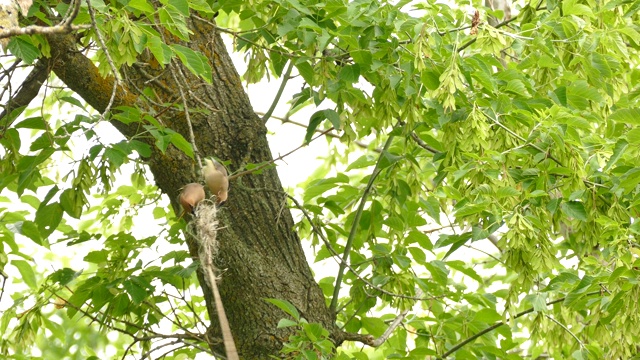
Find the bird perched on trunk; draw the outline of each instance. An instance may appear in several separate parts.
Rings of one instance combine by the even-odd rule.
[[[216,196],[216,203],[221,204],[227,200],[228,190],[229,186],[228,173],[224,165],[213,159],[207,159],[204,159],[205,165],[203,172],[206,186],[208,187],[212,194]]]
[[[193,213],[194,208],[196,207],[199,202],[205,199],[205,193],[204,188],[201,184],[195,183],[191,183],[183,187],[181,194],[180,192],[179,201],[186,213]]]

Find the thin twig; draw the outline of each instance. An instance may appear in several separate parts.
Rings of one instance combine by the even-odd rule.
[[[428,151],[434,154],[439,153],[439,151],[438,151],[427,144],[421,139],[420,139],[416,133],[412,131],[411,133],[411,137],[419,146]]]
[[[291,73],[294,66],[294,61],[290,58],[288,66],[282,78],[282,81],[273,101],[269,109],[264,115],[262,119],[265,124],[267,123],[276,107],[280,99],[288,81],[291,77]]]
[[[488,118],[497,125],[503,129],[508,133],[519,140],[525,143],[529,146],[545,154],[548,158],[557,163],[560,167],[566,167],[559,160],[540,147],[528,141],[507,127],[498,120],[487,114],[483,114]]]
[[[8,277],[6,273],[3,272],[5,271],[0,270],[0,275],[3,279],[2,283],[2,287],[0,291],[0,302],[4,293],[6,281]]]
[[[545,315],[547,318],[561,327],[575,339],[579,344],[581,348],[584,348],[585,344],[569,329],[566,326],[550,316],[551,315],[546,314]]]
[[[292,150],[287,153],[269,161],[253,169],[240,172],[228,177],[230,181],[242,176],[249,174],[255,173],[255,172],[263,169],[271,165],[276,162],[306,146],[313,141],[325,135],[329,132],[333,130],[333,126],[332,128],[326,130],[314,138],[309,141],[309,143],[305,143]]]
[[[395,293],[388,291],[373,284],[361,276],[353,267],[353,266],[339,259],[340,257],[336,250],[332,247],[330,242],[313,221],[307,210],[302,206],[296,198],[281,190],[263,188],[261,189],[252,189],[255,190],[276,192],[285,196],[291,200],[297,208],[302,212],[304,217],[308,220],[315,234],[317,234],[323,242],[331,254],[332,259],[339,265],[345,263],[346,268],[350,271],[367,286],[383,294],[393,297],[418,301],[433,300],[437,300],[439,296],[425,297],[413,296]]]
[[[297,121],[292,120],[287,117],[281,117],[272,115],[269,117],[281,121],[282,124],[291,124],[307,129],[309,126]],[[363,142],[359,141],[352,141],[359,147],[365,149],[369,149],[369,145]],[[326,136],[337,139],[341,139],[341,136],[332,132],[330,132],[325,134]],[[382,151],[380,148],[375,148],[370,150],[379,153]],[[314,132],[318,133],[322,133],[324,131],[317,128]],[[255,113],[263,117],[265,113],[257,112]]]
[[[101,48],[104,53],[106,58],[114,77],[114,81],[111,96],[108,104],[104,110],[101,115],[104,119],[104,115],[108,114],[114,102],[118,86],[121,84],[121,80],[120,75],[112,59],[103,37],[101,32],[98,27],[95,16],[95,12],[91,4],[91,0],[86,1],[91,20],[91,25],[95,32]],[[80,1],[81,0],[77,0],[79,4]]]
[[[190,140],[196,160],[198,165],[198,169],[202,172],[203,166],[199,151],[195,139],[195,135],[193,130],[193,126],[191,121],[189,111],[189,106],[181,82],[179,82],[175,72],[170,70],[170,72],[178,88],[182,101],[185,119],[187,123],[188,127]],[[174,67],[178,67],[177,65],[173,65]]]
[[[389,326],[382,335],[374,340],[372,344],[373,347],[378,347],[384,343],[392,334],[395,330],[403,321],[408,313],[409,313],[410,309],[406,309],[396,316],[396,318],[391,322]],[[421,291],[417,294],[420,295]]]
[[[345,245],[342,262],[340,263],[330,307],[330,312],[336,312],[339,292],[346,265],[355,236],[357,230],[359,226],[360,219],[364,210],[364,207],[375,180],[382,170],[380,167],[380,162],[383,157],[382,154],[379,156],[373,171],[365,188],[355,215],[347,241]],[[386,151],[390,146],[392,141],[395,137],[395,135],[390,135],[387,139],[382,151]]]

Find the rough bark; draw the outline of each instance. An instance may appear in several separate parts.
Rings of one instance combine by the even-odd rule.
[[[290,334],[291,329],[277,329],[278,320],[288,315],[263,300],[267,298],[285,299],[293,303],[308,321],[320,323],[339,338],[333,316],[327,309],[323,295],[308,266],[298,236],[292,229],[294,224],[290,213],[284,204],[283,190],[276,171],[272,168],[255,175],[243,176],[232,182],[228,200],[220,212],[219,250],[215,263],[221,271],[220,291],[237,345],[243,359],[261,359],[276,354]],[[267,140],[265,126],[253,110],[236,71],[221,39],[215,28],[203,22],[191,22],[192,41],[185,45],[203,53],[209,58],[213,71],[213,81],[210,85],[183,69],[187,81],[182,86],[192,92],[187,102],[191,110],[204,108],[199,99],[215,110],[207,115],[192,111],[191,118],[196,144],[201,154],[230,161],[229,170],[233,171],[248,163],[259,163],[272,159]],[[72,37],[53,35],[48,38],[56,61],[53,70],[57,76],[99,111],[105,110],[109,100],[113,79],[100,77],[95,66],[76,49]],[[176,201],[179,189],[186,183],[202,181],[196,174],[194,161],[175,148],[171,147],[163,154],[156,150],[147,161],[159,188],[170,197],[177,212],[179,207]],[[114,105],[136,105],[151,112],[152,106],[131,89],[142,89],[146,73],[155,76],[161,74],[158,81],[147,83],[158,95],[159,100],[166,103],[181,102],[177,97],[177,87],[169,69],[162,69],[152,63],[141,67],[132,67],[125,72],[126,88],[120,88]],[[158,120],[189,140],[188,126],[184,114],[170,110],[163,113]],[[201,278],[212,324],[208,334],[220,338],[216,319],[213,299]],[[127,125],[114,121],[114,125],[128,138],[138,135],[142,129],[138,124]],[[194,257],[198,254],[194,245],[190,244],[190,252]],[[214,345],[217,351],[221,351],[220,345]]]

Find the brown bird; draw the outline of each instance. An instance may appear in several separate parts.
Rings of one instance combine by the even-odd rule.
[[[194,208],[196,207],[199,202],[205,199],[205,193],[203,185],[196,183],[190,183],[183,187],[182,191],[179,197],[179,201],[181,205],[184,209],[186,213],[193,213]]]
[[[216,203],[219,204],[227,200],[228,190],[229,186],[228,173],[225,166],[213,159],[205,159],[206,166],[203,168],[203,172],[205,183],[213,195],[216,195]]]

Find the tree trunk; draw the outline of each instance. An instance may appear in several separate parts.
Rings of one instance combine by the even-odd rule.
[[[263,299],[267,298],[285,299],[292,303],[308,321],[320,323],[339,339],[333,316],[326,307],[324,297],[308,266],[297,234],[292,230],[294,223],[285,203],[286,199],[275,168],[269,168],[260,174],[243,176],[232,182],[228,200],[219,212],[220,230],[218,234],[219,250],[214,262],[221,272],[220,291],[233,334],[242,358],[259,359],[277,354],[283,343],[291,333],[291,329],[277,329],[278,320],[289,316]],[[184,45],[207,56],[213,69],[212,85],[196,77],[180,64],[185,81],[171,68],[162,69],[151,61],[143,66],[135,66],[124,71],[125,89],[119,89],[114,106],[125,105],[136,106],[152,114],[161,112],[162,108],[154,108],[133,89],[152,88],[157,95],[159,103],[183,105],[174,76],[178,76],[181,88],[186,90],[189,110],[209,108],[209,113],[191,111],[190,116],[197,147],[202,156],[215,156],[231,163],[228,167],[231,172],[249,163],[259,163],[272,159],[266,136],[266,128],[261,120],[253,111],[248,98],[219,34],[212,25],[193,19],[189,27],[193,32],[190,43]],[[72,37],[51,35],[49,39],[55,63],[53,69],[57,76],[99,111],[106,109],[114,79],[100,77],[91,61],[78,52]],[[189,182],[201,182],[195,162],[171,145],[163,155],[156,147],[150,158],[146,159],[159,188],[170,197],[177,214],[179,207],[176,200],[180,188]],[[169,109],[156,119],[189,139],[188,125],[184,113]],[[212,324],[208,334],[220,338],[213,298],[203,279],[199,276]],[[138,135],[144,130],[138,123],[126,125],[117,121],[111,122],[128,138]],[[189,248],[193,257],[197,257],[197,249],[192,243]],[[218,352],[223,352],[219,343],[211,346]],[[159,79],[144,84],[149,75]]]

